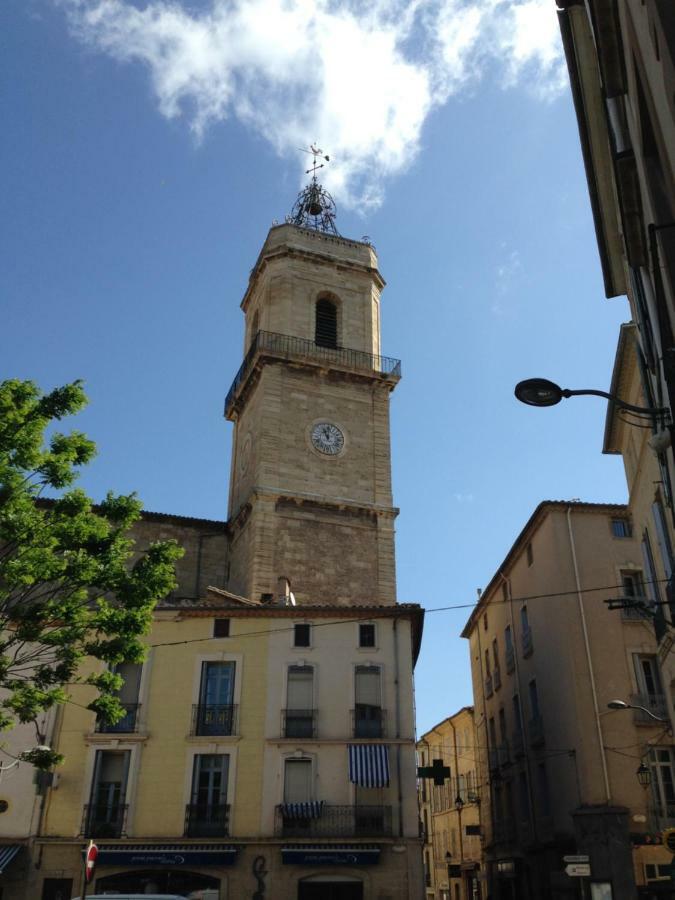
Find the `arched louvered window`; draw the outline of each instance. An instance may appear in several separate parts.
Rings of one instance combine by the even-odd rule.
[[[322,298],[317,301],[316,306],[315,335],[315,343],[319,346],[331,348],[337,348],[338,344],[337,339],[337,308],[335,303],[326,298]]]

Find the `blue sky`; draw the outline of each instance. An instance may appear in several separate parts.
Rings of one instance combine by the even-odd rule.
[[[382,317],[384,354],[403,359],[403,379],[392,398],[392,434],[399,598],[429,609],[416,682],[420,732],[471,700],[467,645],[458,637],[470,609],[433,613],[433,608],[474,603],[477,588],[486,585],[534,508],[543,499],[626,500],[621,460],[601,455],[605,404],[584,397],[544,411],[526,408],[513,399],[513,385],[522,378],[543,375],[570,387],[608,388],[619,324],[629,316],[625,299],[605,300],[578,140],[556,29],[554,0],[381,0],[374,4],[268,0],[144,3],[121,0],[9,0],[0,7],[0,114],[6,126],[0,151],[5,197],[1,227],[3,319],[0,377],[32,378],[46,389],[83,377],[91,403],[75,424],[98,442],[100,454],[81,479],[92,496],[137,490],[147,509],[213,518],[225,517],[231,428],[222,417],[222,401],[241,359],[243,318],[238,306],[252,265],[272,221],[291,211],[308,159],[294,149],[315,140],[333,157],[326,181],[338,204],[337,226],[346,237],[371,236],[386,280]]]

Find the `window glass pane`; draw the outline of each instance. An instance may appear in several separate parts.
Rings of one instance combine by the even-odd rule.
[[[192,794],[192,803],[202,806],[213,806],[222,804],[226,801],[228,771],[229,767],[229,756],[224,754],[200,754],[195,756],[194,760]]]
[[[305,759],[288,759],[285,763],[284,792],[284,802],[307,802],[312,800],[311,781],[311,760]]]
[[[310,624],[295,624],[294,629],[294,646],[298,647],[301,646],[310,646]]]
[[[227,706],[232,705],[234,689],[235,662],[204,662],[202,666],[201,704],[207,706]]]
[[[309,710],[313,708],[313,669],[309,666],[290,666],[288,672],[287,708],[293,710]]]
[[[364,647],[375,647],[375,624],[361,624],[359,627],[359,646]]]

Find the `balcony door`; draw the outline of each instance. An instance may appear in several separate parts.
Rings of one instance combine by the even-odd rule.
[[[227,833],[227,785],[229,769],[229,756],[225,754],[199,754],[194,757],[191,799],[188,818],[188,836],[207,836]]]
[[[202,669],[199,705],[197,719],[197,734],[204,735],[212,734],[223,735],[233,734],[233,707],[235,672],[235,662],[203,662]]]
[[[381,704],[381,688],[380,667],[361,665],[356,667],[355,676],[355,711],[354,736],[362,738],[379,738],[383,736],[383,720]]]
[[[88,835],[108,837],[120,836],[123,826],[130,751],[119,751],[99,750],[96,754],[90,805],[87,826]]]
[[[314,719],[313,704],[313,668],[309,666],[290,666],[288,670],[287,693],[287,703],[285,723],[285,737],[309,738],[313,737],[313,723]]]

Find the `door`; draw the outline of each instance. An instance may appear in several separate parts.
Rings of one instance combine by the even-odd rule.
[[[227,807],[226,803],[229,766],[229,756],[225,754],[197,754],[194,759],[191,801],[188,819],[188,836],[226,835],[227,831]]]
[[[200,690],[200,698],[197,722],[197,734],[202,735],[216,734],[221,735],[229,735],[233,733],[233,709],[235,662],[205,662],[202,666],[202,674]]]

